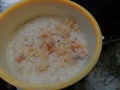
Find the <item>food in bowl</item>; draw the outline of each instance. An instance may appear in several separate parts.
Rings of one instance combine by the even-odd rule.
[[[77,25],[77,24],[73,18],[68,18],[64,19],[60,17],[54,16],[40,16],[38,17],[33,19],[19,26],[18,27],[12,35],[10,35],[7,47],[7,61],[12,71],[16,77],[22,80],[32,83],[39,84],[43,84],[52,83],[60,81],[67,79],[80,72],[84,67],[88,61],[87,58],[88,54],[87,43],[85,36],[81,31],[79,25]]]

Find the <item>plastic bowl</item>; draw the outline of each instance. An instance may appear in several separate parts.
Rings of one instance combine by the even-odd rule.
[[[9,83],[17,87],[27,90],[54,90],[64,88],[73,84],[80,80],[88,74],[95,65],[99,57],[101,51],[102,45],[102,41],[101,32],[99,27],[96,21],[92,15],[85,9],[81,6],[71,1],[67,0],[24,0],[22,1],[17,3],[6,10],[0,15],[0,31],[1,29],[0,36],[0,77]],[[63,18],[72,17],[76,20],[77,24],[80,26],[81,30],[86,36],[86,38],[88,42],[89,57],[89,61],[82,71],[70,78],[63,81],[58,82],[49,84],[33,84],[26,82],[25,82],[14,77],[7,63],[6,56],[6,48],[9,35],[14,31],[17,26],[34,17],[39,16],[39,15],[42,16],[48,15],[53,15],[63,17]]]

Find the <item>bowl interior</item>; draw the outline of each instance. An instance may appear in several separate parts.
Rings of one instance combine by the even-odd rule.
[[[18,25],[22,24],[27,21],[35,17],[40,16],[49,16],[53,15],[55,16],[59,16],[63,18],[66,18],[71,17],[75,19],[77,23],[80,27],[81,32],[85,34],[88,44],[89,58],[88,58],[89,60],[92,56],[94,52],[96,45],[96,33],[92,25],[91,24],[90,19],[89,21],[87,17],[86,19],[86,15],[83,14],[82,9],[81,11],[72,6],[67,3],[63,3],[62,0],[60,1],[62,2],[54,1],[54,0],[50,2],[45,0],[46,1],[35,0],[37,1],[32,0],[28,1],[19,3],[14,6],[13,6],[4,12],[0,17],[0,27],[1,31],[0,36],[0,59],[0,69],[1,67],[4,71],[8,73],[8,75],[12,76],[11,70],[7,64],[6,55],[6,47],[8,40],[9,36],[13,33]]]

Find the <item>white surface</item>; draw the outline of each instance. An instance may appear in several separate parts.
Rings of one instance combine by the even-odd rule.
[[[2,10],[4,10],[15,3],[21,0],[0,0]]]
[[[0,2],[4,2],[3,3],[11,5],[21,0],[0,0]]]

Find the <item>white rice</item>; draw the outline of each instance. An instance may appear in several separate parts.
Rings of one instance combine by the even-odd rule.
[[[75,20],[69,19],[63,20],[62,18],[58,17],[53,17],[49,16],[51,17],[38,17],[20,26],[16,29],[16,32],[11,35],[8,42],[7,53],[7,60],[13,74],[18,78],[25,81],[32,83],[39,84],[52,83],[67,79],[78,73],[83,69],[87,62],[88,62],[86,58],[87,58],[88,51],[87,50],[87,44],[83,34],[79,29],[79,26],[73,21]],[[50,44],[53,39],[54,45],[54,51],[49,53],[49,52],[44,51],[44,49],[43,45],[46,43]],[[72,48],[76,50],[75,51],[70,48],[69,46],[71,43],[71,42],[75,40],[76,43],[81,43],[79,44],[83,46],[82,47],[76,48]],[[56,49],[60,49],[63,48],[63,50],[66,50],[67,54],[60,55],[58,54],[60,53],[56,54],[57,53]],[[43,42],[40,35],[44,35],[43,34],[48,35],[48,37],[44,44]],[[64,38],[59,35],[59,33],[64,36],[64,30],[67,30],[69,34],[69,36],[67,36],[66,37],[67,33]],[[78,54],[80,55],[78,60],[75,60],[73,57]],[[28,51],[29,47],[30,48],[32,47],[31,51]],[[72,60],[70,62],[69,59],[71,56]],[[48,50],[50,50],[51,47],[48,46]],[[66,56],[68,61],[65,61],[65,58]],[[83,53],[82,52],[83,49],[85,52],[85,54]],[[64,42],[65,43],[66,41],[66,44],[60,44]],[[59,40],[61,42],[56,42]],[[70,50],[70,55],[68,54]],[[47,57],[47,58],[44,56],[45,54]],[[36,54],[36,56],[33,55]],[[63,34],[62,32],[63,29]],[[59,46],[62,45],[64,46]],[[15,58],[18,57],[17,59]],[[36,53],[37,51],[37,55]]]

